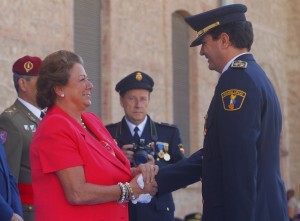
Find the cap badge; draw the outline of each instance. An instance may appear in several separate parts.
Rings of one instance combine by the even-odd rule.
[[[139,71],[136,75],[136,80],[141,81],[142,79],[143,78],[141,73]]]
[[[31,70],[32,70],[34,66],[32,62],[30,61],[28,61],[24,63],[24,69],[25,69],[27,73]]]
[[[221,94],[224,110],[229,111],[235,111],[241,109],[242,106],[245,98],[246,96],[246,92],[239,90],[235,89],[231,89],[226,91]]]

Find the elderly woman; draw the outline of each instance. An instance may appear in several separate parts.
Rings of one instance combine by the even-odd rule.
[[[131,170],[129,162],[117,146],[97,115],[85,111],[91,104],[91,91],[93,87],[84,69],[82,59],[77,55],[68,51],[58,51],[46,57],[41,66],[40,76],[37,83],[37,101],[41,108],[48,108],[47,113],[38,127],[31,145],[31,157],[32,179],[34,193],[35,221],[83,220],[128,221],[128,201],[136,199],[142,193],[150,193],[154,195],[157,189],[154,177],[158,170],[156,166],[148,164],[142,165],[136,170]],[[137,182],[137,172],[143,172],[145,186],[143,190],[139,188]]]

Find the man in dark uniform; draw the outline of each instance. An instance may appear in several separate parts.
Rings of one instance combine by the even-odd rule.
[[[146,162],[142,160],[143,155],[133,149],[133,143],[140,147],[144,148],[146,146],[150,148],[151,152],[155,159],[156,163],[160,168],[164,166],[178,161],[184,158],[180,135],[177,127],[166,124],[154,122],[147,113],[150,96],[154,83],[150,76],[140,71],[136,71],[122,79],[116,86],[116,90],[120,95],[120,104],[124,109],[125,115],[121,121],[115,124],[108,125],[107,128],[122,150],[123,152],[133,165],[137,165],[141,162]],[[130,203],[129,208],[129,213],[130,221],[173,221],[175,208],[172,196],[169,192],[159,197],[154,197],[149,204],[140,203],[133,205],[135,204]]]
[[[8,163],[14,176],[17,178],[19,190],[23,207],[24,221],[31,221],[34,219],[33,194],[31,183],[31,172],[29,154],[30,143],[43,113],[38,106],[36,102],[36,83],[39,73],[40,66],[42,61],[39,57],[25,56],[16,61],[13,65],[12,69],[13,75],[14,85],[17,91],[18,97],[12,106],[8,107],[0,116],[0,134],[3,140]]]
[[[215,70],[221,74],[207,114],[204,130],[204,149],[195,153],[188,159],[172,165],[168,168],[162,168],[156,177],[160,194],[200,180],[202,175],[203,214],[202,221],[287,221],[287,204],[285,194],[285,188],[280,173],[280,152],[279,147],[282,122],[281,110],[278,99],[271,83],[265,73],[254,59],[250,51],[253,40],[253,32],[251,23],[246,20],[245,14],[247,7],[241,4],[233,4],[186,18],[186,22],[197,32],[198,36],[192,43],[191,47],[201,45],[200,54],[208,59],[208,66],[210,70]]]
[[[16,179],[12,174],[7,163],[6,156],[3,145],[2,146],[2,141],[0,138],[0,220],[3,221],[23,221],[22,217],[22,208],[19,194]]]

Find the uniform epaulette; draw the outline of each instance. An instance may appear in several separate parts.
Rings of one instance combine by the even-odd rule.
[[[163,126],[176,127],[176,128],[178,127],[174,124],[170,124],[165,122],[159,122],[161,123],[157,123]]]
[[[18,109],[15,107],[11,107],[7,108],[4,112],[10,115],[12,115],[17,112]]]
[[[231,64],[232,69],[233,68],[243,68],[243,69],[247,68],[247,62],[241,60],[237,60],[235,61]]]
[[[119,123],[112,123],[105,125],[105,127],[109,127],[117,125]]]

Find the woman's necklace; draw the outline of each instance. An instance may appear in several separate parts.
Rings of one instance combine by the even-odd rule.
[[[105,148],[107,150],[115,157],[116,155],[113,149],[108,143],[104,141],[100,141]],[[80,120],[81,124],[85,130],[88,130],[85,124],[82,119],[81,117]],[[90,132],[96,139],[98,139],[94,134]]]
[[[88,129],[87,128],[85,124],[82,119],[83,118],[80,118],[81,122],[81,126],[82,125],[84,129]]]

